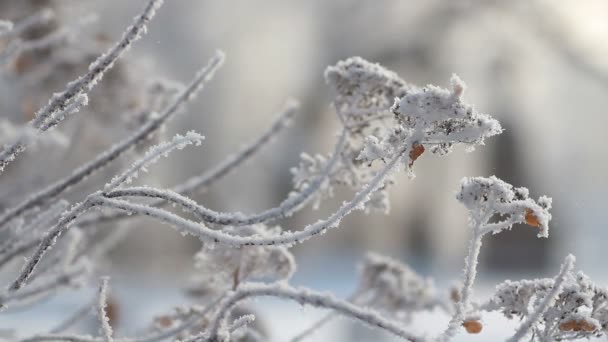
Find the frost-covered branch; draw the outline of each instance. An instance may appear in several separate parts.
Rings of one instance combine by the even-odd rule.
[[[55,14],[53,10],[49,8],[45,8],[40,11],[29,16],[15,23],[4,21],[3,30],[0,31],[0,38],[10,38],[21,35],[24,32],[34,27],[43,25],[47,23],[55,17]]]
[[[10,291],[15,291],[20,289],[23,285],[31,276],[35,268],[40,262],[43,256],[56,242],[58,237],[63,233],[68,230],[77,218],[91,208],[102,203],[98,198],[103,197],[103,192],[99,191],[90,195],[82,202],[74,206],[69,210],[63,213],[60,220],[45,234],[33,256],[26,263],[18,277],[9,288]],[[196,133],[190,132],[185,137],[178,135],[169,143],[162,143],[153,147],[140,159],[106,186],[107,189],[111,189],[121,184],[126,181],[136,172],[150,163],[159,158],[162,154],[167,154],[176,149],[182,148],[186,145],[191,144],[200,144],[202,137]]]
[[[344,131],[336,145],[331,159],[327,164],[323,172],[314,179],[303,191],[293,194],[284,200],[279,206],[254,214],[247,215],[239,212],[233,213],[225,213],[217,212],[202,206],[190,199],[183,196],[178,192],[147,187],[135,187],[119,189],[107,193],[106,196],[111,198],[120,197],[143,197],[154,198],[171,203],[176,204],[188,211],[194,214],[203,221],[210,224],[216,224],[228,226],[241,226],[272,222],[290,216],[304,206],[311,198],[330,174],[337,162],[346,140],[347,135]],[[187,190],[192,187],[186,187]]]
[[[10,42],[6,48],[0,53],[0,67],[13,61],[21,55],[21,54],[38,50],[43,50],[71,41],[77,32],[81,31],[81,27],[86,25],[93,21],[94,17],[91,16],[82,18],[74,27],[66,27],[58,29],[40,38],[29,40],[16,39]],[[45,132],[48,128],[43,124],[37,127],[39,132]],[[77,95],[86,95],[85,92]],[[71,103],[71,100],[70,100],[65,103]]]
[[[271,125],[269,129],[254,141],[235,154],[230,156],[211,169],[201,174],[192,177],[178,185],[175,186],[170,190],[183,196],[187,196],[206,189],[236,169],[241,165],[250,159],[284,129],[295,115],[299,106],[295,100],[289,100],[286,104],[283,110]],[[100,214],[93,217],[85,218],[79,221],[79,225],[83,226],[87,226],[104,222],[131,217],[123,212],[117,212],[108,214]],[[168,203],[164,200],[159,198],[149,205],[160,206]]]
[[[113,330],[110,324],[110,320],[108,316],[106,311],[107,301],[107,296],[109,277],[102,277],[99,287],[98,291],[97,306],[97,310],[98,318],[100,325],[100,331],[105,342],[113,342]]]
[[[42,204],[58,195],[82,181],[95,172],[99,170],[131,149],[136,145],[146,139],[157,130],[195,96],[202,88],[204,84],[210,80],[217,69],[223,64],[224,58],[224,54],[218,51],[214,57],[210,59],[207,65],[196,74],[194,78],[188,86],[174,98],[172,102],[165,108],[163,112],[146,123],[131,135],[100,154],[95,158],[74,170],[71,175],[50,185],[44,189],[32,195],[19,204],[5,211],[0,218],[0,231],[6,223],[22,214],[30,208]]]
[[[320,308],[330,309],[342,315],[356,320],[371,327],[377,328],[409,341],[424,341],[425,337],[416,335],[402,328],[402,324],[394,321],[387,320],[372,310],[359,307],[346,301],[337,299],[330,295],[318,293],[304,288],[297,288],[291,287],[285,284],[263,284],[250,283],[242,285],[225,299],[220,305],[215,317],[211,323],[209,331],[200,336],[197,341],[224,341],[228,332],[225,330],[226,318],[234,306],[243,301],[252,298],[266,296],[275,297],[295,301],[303,305],[307,304]]]
[[[574,266],[575,258],[573,255],[568,255],[562,265],[559,273],[554,280],[551,290],[547,293],[539,304],[532,313],[528,315],[526,319],[521,324],[513,336],[506,341],[509,342],[517,342],[524,338],[531,330],[533,325],[537,323],[554,302],[562,290],[563,283],[566,281],[566,277],[568,277]]]
[[[33,297],[44,295],[50,292],[55,292],[60,288],[74,284],[78,284],[78,280],[89,273],[91,269],[91,265],[85,260],[65,268],[60,272],[50,275],[32,284],[28,284],[28,287],[22,291],[16,292],[10,289],[0,293],[0,309],[6,307],[7,303],[27,300]]]
[[[146,172],[148,166],[158,161],[162,156],[167,157],[169,153],[175,150],[182,149],[188,145],[200,146],[205,138],[199,134],[192,131],[189,131],[185,136],[177,135],[169,142],[159,144],[150,149],[143,157],[139,159],[130,167],[121,174],[116,176],[108,183],[104,187],[104,192],[108,193],[124,184],[129,184],[135,177],[136,179],[139,171]]]
[[[463,282],[455,312],[450,321],[447,328],[439,338],[440,341],[447,341],[455,335],[462,324],[469,333],[480,333],[482,326],[479,320],[479,314],[471,305],[472,300],[473,284],[476,277],[478,259],[484,235],[491,233],[495,234],[505,229],[510,229],[514,223],[525,223],[539,229],[538,237],[548,237],[548,223],[551,218],[549,211],[551,207],[551,199],[542,195],[537,202],[529,198],[529,191],[525,188],[515,188],[511,185],[493,176],[489,178],[478,177],[464,178],[461,182],[461,188],[457,195],[457,199],[469,210],[469,214],[472,225],[472,236],[470,241],[463,274]],[[504,220],[497,223],[488,223],[497,214]]]
[[[104,75],[130,46],[146,32],[146,26],[154,16],[157,10],[162,4],[164,0],[150,0],[140,15],[136,17],[133,23],[124,33],[121,39],[105,53],[101,56],[89,66],[88,72],[68,84],[64,91],[53,95],[47,104],[35,113],[35,117],[31,122],[31,126],[39,130],[49,118],[52,118],[55,114],[64,110],[78,95],[87,93],[93,89],[98,82],[102,79]],[[0,153],[0,172],[22,152],[26,149],[25,142],[19,141],[13,144],[5,146]]]
[[[270,245],[291,245],[302,242],[338,226],[343,217],[357,209],[362,210],[364,204],[369,200],[372,193],[382,187],[385,179],[395,168],[402,157],[401,152],[381,170],[372,181],[365,186],[351,201],[345,203],[334,213],[326,219],[307,226],[303,229],[298,231],[286,231],[275,236],[265,237],[254,236],[250,237],[241,237],[210,229],[202,224],[188,220],[164,210],[145,205],[137,204],[122,200],[113,199],[98,195],[95,200],[97,204],[111,208],[148,216],[159,220],[172,226],[182,233],[194,235],[203,241],[222,244],[236,247],[241,246]]]

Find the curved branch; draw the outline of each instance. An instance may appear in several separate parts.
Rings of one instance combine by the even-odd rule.
[[[240,302],[248,299],[257,297],[268,296],[295,301],[301,304],[308,304],[320,308],[330,309],[345,316],[359,321],[369,326],[377,328],[388,332],[398,337],[411,341],[426,341],[424,337],[416,335],[407,331],[402,328],[403,324],[383,318],[373,310],[360,307],[346,301],[335,298],[330,295],[318,293],[305,288],[296,288],[283,284],[245,284],[240,287],[223,301],[218,310],[215,318],[210,324],[211,327],[209,332],[199,339],[203,341],[217,341],[220,332],[231,309]]]
[[[245,147],[235,154],[228,157],[210,170],[198,175],[194,176],[180,184],[173,187],[173,191],[182,195],[187,196],[206,189],[229,174],[241,165],[252,158],[255,154],[269,143],[286,127],[297,112],[298,104],[293,100],[287,102],[285,108],[275,120],[267,131],[265,132],[253,142]],[[90,217],[84,218],[78,221],[78,225],[83,227],[130,217],[123,212],[116,212],[108,214],[100,214]],[[154,206],[161,206],[168,203],[162,199],[158,199],[150,205]]]
[[[106,72],[113,67],[114,63],[119,59],[126,50],[146,32],[146,27],[155,15],[158,8],[162,5],[164,0],[150,0],[140,15],[136,17],[132,25],[128,27],[119,41],[89,66],[88,72],[68,84],[66,88],[63,92],[53,95],[47,104],[38,111],[34,119],[30,122],[32,127],[40,130],[41,126],[56,113],[64,110],[77,95],[85,94],[93,89],[96,84],[101,80]],[[26,143],[23,141],[18,141],[5,147],[0,153],[0,172],[22,152],[26,149]]]
[[[148,138],[152,133],[156,131],[169,119],[175,114],[198,93],[206,82],[210,80],[217,69],[223,64],[224,58],[223,53],[218,51],[205,67],[199,71],[195,77],[191,82],[160,115],[147,122],[131,135],[107,150],[101,153],[94,159],[77,168],[71,175],[52,184],[40,191],[32,195],[16,206],[5,211],[0,218],[0,231],[6,223],[22,214],[32,207],[42,204],[62,193],[85,179],[134,147],[134,146]]]
[[[307,226],[303,229],[298,231],[285,231],[275,236],[238,236],[211,229],[200,223],[185,219],[166,210],[106,197],[100,194],[94,197],[94,204],[152,217],[170,225],[180,232],[193,235],[204,241],[237,247],[259,245],[291,245],[302,242],[338,226],[343,217],[358,209],[362,209],[364,204],[370,199],[370,195],[384,185],[384,181],[395,168],[403,155],[410,148],[407,147],[399,153],[368,183],[354,197],[350,202],[346,202],[335,212],[326,219]]]
[[[159,199],[165,202],[174,203],[195,214],[198,218],[206,223],[230,226],[242,226],[275,221],[289,216],[301,209],[311,198],[329,176],[338,162],[346,141],[347,134],[345,129],[337,144],[330,160],[324,168],[321,174],[315,177],[308,187],[294,196],[290,196],[286,199],[277,207],[272,208],[259,213],[248,215],[240,213],[221,213],[204,207],[192,200],[176,192],[169,190],[165,190],[148,187],[133,187],[115,190],[107,193],[105,196],[109,198],[124,197],[147,197]]]

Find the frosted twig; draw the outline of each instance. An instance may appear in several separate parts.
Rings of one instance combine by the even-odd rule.
[[[473,236],[469,243],[468,253],[465,262],[465,266],[463,274],[463,283],[460,295],[460,299],[456,305],[456,310],[449,323],[447,328],[439,338],[439,341],[446,341],[453,337],[466,318],[467,312],[469,308],[473,289],[473,284],[475,280],[477,272],[478,257],[481,248],[483,235],[479,234],[479,228],[482,222],[477,222],[475,227],[473,230]]]
[[[305,205],[328,177],[340,159],[340,154],[346,142],[347,132],[343,131],[335,147],[331,158],[321,174],[316,177],[306,188],[294,195],[293,194],[281,202],[279,206],[258,213],[247,215],[240,213],[220,213],[204,207],[182,195],[195,192],[196,190],[209,185],[224,175],[228,167],[221,166],[200,177],[197,176],[173,188],[176,190],[161,190],[148,187],[133,187],[115,190],[106,194],[107,197],[149,197],[157,199],[150,206],[159,206],[167,202],[176,204],[187,210],[192,212],[205,222],[224,225],[239,226],[270,222],[292,215]],[[112,214],[105,216],[99,216],[99,218],[85,219],[78,224],[88,225],[98,220],[105,221],[126,215],[122,214]],[[231,165],[229,161],[226,166]]]
[[[48,48],[62,44],[70,40],[75,33],[79,31],[78,28],[61,28],[40,38],[32,40],[27,40],[23,41],[18,39],[11,42],[0,54],[0,66],[10,63],[20,55],[26,52],[48,49]],[[81,24],[84,24],[91,21],[89,20],[83,20]],[[46,131],[42,127],[38,127],[40,131]]]
[[[219,336],[223,333],[226,318],[233,307],[244,300],[257,297],[267,296],[280,298],[295,301],[303,305],[306,304],[321,308],[330,309],[342,315],[359,321],[369,326],[383,330],[401,338],[411,341],[425,341],[424,337],[416,335],[403,329],[402,324],[382,317],[376,312],[356,306],[346,301],[337,299],[330,295],[318,293],[304,288],[295,288],[285,284],[265,284],[247,283],[240,286],[221,303],[215,317],[211,322],[209,331],[198,339],[202,341],[217,341]]]
[[[124,33],[121,39],[105,53],[90,65],[88,72],[68,84],[65,90],[60,93],[54,94],[46,105],[36,112],[35,117],[31,122],[31,126],[38,129],[53,115],[58,112],[64,110],[75,97],[81,94],[89,92],[103,77],[106,71],[113,67],[116,60],[120,58],[125,51],[146,31],[147,24],[154,16],[157,10],[162,4],[164,0],[150,0],[140,15],[136,17],[133,23]],[[4,147],[0,154],[0,172],[22,152],[27,148],[24,142],[20,141]]]
[[[19,231],[14,233],[5,240],[7,241],[0,246],[0,269],[5,264],[28,249],[34,246],[40,239],[38,230],[49,224],[58,217],[68,207],[69,203],[64,200],[59,200],[58,202],[50,206],[45,210],[37,214],[37,216],[28,223],[23,225]]]
[[[219,304],[224,297],[223,295],[213,300],[202,309],[195,310],[194,314],[190,318],[173,328],[167,329],[163,331],[145,336],[128,339],[129,341],[124,342],[158,342],[168,338],[173,337],[197,323],[210,312]]]
[[[217,224],[231,226],[239,226],[250,225],[260,223],[266,223],[290,216],[307,203],[311,196],[329,176],[335,165],[338,163],[340,155],[346,141],[347,132],[343,131],[341,135],[330,160],[327,164],[322,173],[319,175],[302,191],[285,199],[278,207],[272,208],[259,213],[248,215],[240,213],[221,213],[211,210],[200,205],[190,199],[170,190],[161,190],[148,187],[135,187],[115,190],[106,194],[106,196],[111,198],[116,197],[135,196],[157,198],[168,202],[177,204],[187,210],[192,212],[203,221],[207,223]]]
[[[88,105],[88,96],[85,94],[79,94],[67,105],[65,109],[61,110],[43,124],[40,129],[43,131],[46,131],[55,127],[56,126],[67,117],[78,112],[84,107]]]
[[[77,217],[95,205],[88,199],[92,196],[100,194],[100,192],[97,192],[91,195],[84,201],[75,205],[69,210],[63,213],[60,220],[45,234],[34,254],[29,258],[23,267],[17,278],[9,287],[9,291],[12,292],[19,290],[28,280],[46,252],[53,246],[60,235],[67,230]]]
[[[475,317],[475,313],[469,311],[471,304],[472,288],[476,277],[478,258],[484,235],[491,233],[496,234],[505,229],[510,229],[514,223],[524,223],[539,228],[538,237],[548,237],[548,223],[551,218],[549,211],[551,207],[551,199],[541,195],[538,201],[530,200],[528,188],[516,188],[494,176],[487,178],[479,177],[465,178],[461,180],[461,188],[456,198],[469,210],[470,219],[473,224],[473,232],[469,245],[463,276],[463,283],[456,309],[445,331],[438,337],[438,341],[447,341],[455,335],[459,327],[466,322],[476,325],[480,324]],[[487,223],[494,215],[507,216],[503,221],[496,223]],[[470,316],[468,322],[466,316]]]
[[[40,280],[34,284],[28,286],[28,288],[18,292],[15,292],[10,289],[0,294],[0,308],[4,307],[8,302],[19,301],[23,300],[46,293],[55,291],[59,288],[71,284],[76,279],[89,271],[90,265],[85,261],[81,262],[66,268],[61,272],[48,276],[44,280]]]
[[[28,280],[28,284],[33,282],[38,278],[46,274],[52,274],[56,272],[60,273],[70,268],[72,264],[75,264],[76,260],[79,256],[78,252],[84,235],[79,229],[74,229],[68,232],[66,241],[59,252],[54,255],[31,276]]]
[[[187,196],[199,191],[203,191],[233,171],[257,153],[261,148],[265,146],[286,127],[293,116],[295,115],[298,103],[292,100],[287,102],[285,108],[267,131],[263,133],[260,137],[237,153],[228,157],[216,166],[200,175],[194,176],[178,185],[172,188],[173,191],[182,195]],[[85,226],[131,217],[123,212],[116,212],[108,214],[98,214],[94,216],[81,219],[78,223],[81,226]],[[168,202],[158,199],[149,205],[160,206]]]
[[[73,224],[75,219],[87,210],[95,205],[94,199],[100,196],[101,192],[97,192],[90,195],[82,202],[73,207],[70,211],[64,213],[60,221],[54,227],[49,230],[40,243],[38,248],[33,257],[27,262],[18,279],[11,285],[10,290],[18,290],[31,275],[43,256],[50,247],[55,244],[57,238]],[[111,189],[121,184],[130,178],[137,171],[152,161],[160,157],[160,155],[168,153],[174,149],[179,148],[192,143],[200,143],[202,137],[196,133],[190,132],[185,137],[178,135],[172,142],[158,145],[151,148],[149,152],[142,158],[107,185],[106,188]]]
[[[294,337],[290,339],[290,342],[300,342],[309,337],[314,333],[321,329],[325,325],[332,321],[338,315],[334,312],[330,312],[317,321]]]
[[[37,13],[33,14],[11,25],[9,31],[0,31],[0,38],[10,38],[21,35],[25,31],[30,29],[35,26],[45,25],[47,23],[55,17],[55,14],[51,8],[45,8]]]
[[[20,54],[37,50],[44,50],[63,43],[72,40],[76,33],[81,31],[80,27],[88,24],[96,18],[92,15],[81,18],[74,27],[66,27],[60,28],[40,38],[28,40],[23,40],[18,38],[12,39],[0,53],[0,67],[14,61]],[[0,38],[14,38],[34,26],[43,25],[52,19],[55,14],[49,9],[45,9],[38,13],[24,19],[18,23],[9,31],[2,31],[0,28]],[[46,131],[41,127],[34,127],[41,131]]]
[[[164,210],[148,206],[100,196],[95,196],[95,204],[152,217],[170,225],[182,233],[191,234],[202,240],[236,247],[241,246],[264,245],[291,245],[302,242],[338,226],[342,218],[356,209],[363,209],[362,207],[370,198],[370,194],[382,187],[386,178],[395,169],[403,154],[410,148],[406,148],[398,154],[367,184],[358,192],[350,202],[346,202],[335,212],[326,219],[307,226],[303,229],[298,231],[286,231],[276,236],[263,237],[257,236],[238,236],[211,229],[201,224],[188,220]]]
[[[320,319],[315,322],[310,326],[301,332],[297,335],[290,339],[290,342],[300,342],[309,337],[315,332],[322,328],[326,324],[327,324],[337,317],[337,314],[334,312],[330,312]],[[347,301],[356,305],[356,300],[358,293],[354,293],[356,294],[350,296]]]
[[[201,90],[205,82],[209,81],[215,72],[222,64],[224,60],[224,54],[218,51],[205,67],[199,71],[191,82],[165,109],[160,115],[149,121],[132,134],[107,150],[98,155],[96,158],[75,169],[71,175],[52,184],[27,198],[22,202],[15,206],[5,211],[0,218],[0,231],[7,222],[20,215],[33,206],[39,205],[58,195],[82,181],[92,174],[105,166],[122,155],[156,131],[169,119],[175,114],[187,103],[192,99],[197,92]]]
[[[246,315],[239,317],[233,321],[228,329],[229,332],[231,333],[245,327],[249,325],[255,321],[255,316],[251,314],[250,315]]]
[[[528,315],[518,328],[513,336],[506,341],[509,342],[517,342],[524,338],[530,331],[533,325],[538,321],[554,302],[562,290],[563,284],[567,277],[574,267],[575,257],[572,255],[568,255],[561,267],[559,274],[555,277],[553,285],[551,289],[532,313]]]
[[[113,331],[111,326],[109,316],[108,318],[106,310],[107,302],[107,296],[109,277],[101,277],[100,284],[98,290],[97,309],[98,317],[100,325],[100,331],[105,342],[113,342]]]
[[[169,142],[158,144],[151,148],[143,157],[138,160],[129,168],[119,175],[115,177],[108,183],[104,186],[104,192],[109,192],[126,183],[130,183],[133,178],[137,177],[137,173],[141,170],[145,171],[149,165],[156,162],[161,156],[168,156],[169,153],[177,149],[183,149],[185,146],[193,144],[196,146],[200,146],[204,137],[190,130],[185,136],[177,135]]]
[[[205,189],[218,180],[224,177],[248,160],[263,147],[273,140],[284,128],[288,127],[300,106],[297,100],[290,99],[285,104],[279,115],[265,132],[254,141],[243,148],[235,154],[231,155],[211,169],[200,175],[193,177],[176,186],[172,190],[186,196]]]

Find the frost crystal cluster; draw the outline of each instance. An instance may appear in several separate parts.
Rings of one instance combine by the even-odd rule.
[[[0,61],[2,72],[42,84],[55,76],[57,60],[81,65],[82,74],[66,80],[58,94],[44,87],[38,95],[45,101],[25,101],[26,124],[0,119],[0,172],[2,193],[14,194],[0,198],[0,280],[8,280],[0,289],[0,337],[8,342],[45,341],[95,342],[128,341],[266,341],[272,338],[272,327],[246,301],[260,297],[273,297],[331,311],[326,318],[302,332],[294,332],[293,342],[309,338],[331,318],[340,315],[408,341],[447,341],[460,333],[483,334],[485,312],[496,311],[521,321],[509,340],[552,341],[604,336],[608,328],[607,290],[592,283],[583,273],[573,274],[574,256],[568,256],[555,278],[503,282],[485,302],[476,299],[473,292],[482,240],[488,234],[497,234],[520,222],[537,231],[540,238],[548,238],[552,199],[544,196],[532,200],[526,188],[517,188],[493,176],[464,178],[456,198],[469,213],[471,237],[461,282],[450,294],[397,260],[371,253],[361,262],[359,282],[354,293],[346,299],[289,284],[297,268],[292,246],[309,242],[331,229],[348,229],[340,221],[355,210],[389,212],[388,192],[398,171],[413,175],[414,163],[428,151],[442,156],[462,144],[469,152],[484,144],[484,140],[503,132],[499,122],[464,101],[465,83],[454,74],[447,89],[431,85],[421,87],[404,82],[395,72],[355,56],[327,68],[325,77],[333,96],[333,108],[341,128],[331,155],[303,154],[298,165],[292,168],[293,190],[276,206],[256,213],[218,212],[190,198],[209,188],[257,154],[293,120],[299,105],[290,99],[264,133],[215,166],[172,187],[140,185],[147,178],[137,177],[169,154],[187,147],[205,146],[203,136],[191,131],[165,142],[161,130],[207,86],[226,59],[218,50],[185,85],[159,80],[143,86],[120,68],[121,57],[142,37],[164,1],[149,0],[118,41],[101,48],[85,37],[78,37],[79,27],[64,26],[51,8],[40,8],[23,1],[31,14],[0,19]],[[145,216],[200,240],[201,250],[194,257],[195,272],[186,290],[192,301],[154,319],[139,336],[125,336],[112,326],[117,304],[112,301],[109,278],[101,276],[100,263],[111,248],[122,241],[131,217]],[[71,122],[96,120],[93,112],[100,108],[127,114],[128,120],[111,130],[123,134],[108,140],[106,149],[62,176],[44,183],[28,184],[30,173],[47,173],[28,164],[27,156],[38,141],[55,142],[46,146],[57,149],[82,148],[79,141],[71,141],[62,133]],[[57,313],[55,327],[43,331],[32,325],[26,332],[3,324],[2,316],[31,309],[59,292],[82,287],[97,287],[97,296],[74,313]],[[281,221],[308,206],[321,207],[337,186],[348,186],[355,194],[327,217],[300,227],[285,227]],[[408,326],[416,314],[427,310],[450,319],[445,328],[423,334],[413,333]],[[94,44],[96,53],[60,54],[76,42]],[[84,333],[78,323],[90,313],[95,314],[98,329]],[[40,38],[29,38],[28,31],[38,30]],[[104,180],[98,184],[89,177],[95,173]]]

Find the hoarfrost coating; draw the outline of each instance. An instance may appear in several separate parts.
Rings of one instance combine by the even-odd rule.
[[[170,339],[185,341],[222,341],[269,340],[268,334],[256,324],[263,318],[242,304],[249,299],[269,296],[331,311],[327,319],[294,336],[293,341],[305,340],[337,314],[407,341],[449,341],[459,333],[484,334],[484,315],[492,310],[503,314],[506,319],[522,319],[509,341],[528,339],[551,341],[605,336],[608,329],[608,292],[581,273],[574,273],[574,256],[567,256],[555,278],[501,282],[489,299],[479,300],[474,293],[478,272],[478,260],[484,237],[510,229],[517,223],[525,224],[521,229],[536,229],[538,237],[548,238],[553,200],[543,195],[534,201],[526,188],[513,186],[494,176],[463,178],[456,198],[468,212],[471,236],[460,283],[447,293],[430,277],[425,277],[400,260],[369,252],[361,262],[358,284],[347,300],[312,289],[289,285],[298,265],[290,247],[302,243],[312,243],[326,232],[350,229],[341,221],[355,211],[390,213],[389,194],[399,171],[413,177],[417,162],[428,152],[442,156],[452,152],[455,145],[464,145],[469,152],[504,131],[499,122],[464,100],[466,84],[454,74],[448,87],[411,85],[390,69],[356,56],[327,67],[324,77],[332,95],[338,129],[331,154],[302,153],[298,164],[291,168],[292,187],[280,204],[257,213],[223,212],[214,210],[188,196],[211,187],[254,156],[294,119],[298,104],[293,100],[288,101],[266,131],[237,153],[174,187],[145,185],[148,180],[136,177],[163,157],[188,145],[199,146],[204,137],[191,131],[163,143],[159,131],[195,98],[223,64],[226,56],[218,51],[186,86],[159,81],[147,86],[133,81],[146,96],[131,123],[134,127],[96,156],[48,185],[36,184],[15,202],[11,196],[0,220],[0,272],[11,280],[0,292],[0,315],[9,315],[11,309],[27,310],[60,292],[88,286],[99,280],[96,299],[64,317],[57,317],[56,327],[47,331],[10,331],[8,342],[65,340],[78,342],[125,341],[152,342]],[[156,318],[140,336],[124,337],[112,325],[112,299],[108,294],[109,278],[101,276],[100,258],[119,242],[130,225],[126,218],[139,215],[170,226],[181,233],[196,236],[202,246],[193,258],[195,270],[186,291],[197,299]],[[8,182],[20,173],[1,173],[7,167],[24,167],[18,157],[41,139],[55,138],[66,143],[50,146],[57,149],[80,143],[61,133],[66,120],[91,120],[84,115],[72,115],[87,108],[98,95],[92,91],[114,66],[135,41],[142,37],[163,1],[149,0],[134,22],[110,48],[90,62],[83,74],[65,85],[63,92],[44,94],[49,101],[33,113],[30,123],[21,126],[3,119],[1,123],[0,175]],[[61,50],[73,31],[57,22],[59,28],[42,28],[52,20],[58,20],[52,8],[33,8],[26,17],[0,20],[1,55],[7,63],[42,49]],[[308,207],[322,208],[341,186],[353,191],[353,196],[323,219],[290,229],[281,220]],[[449,317],[448,325],[419,335],[409,325],[417,313],[435,310]],[[89,310],[97,313],[96,336],[75,332],[74,326]],[[124,225],[100,238],[101,223],[120,220]],[[88,176],[115,163],[114,176],[100,175],[103,181],[97,183]],[[26,31],[41,29],[41,40],[25,40]],[[128,156],[131,163],[118,163],[118,158]],[[92,191],[74,187],[86,183]],[[164,206],[172,203],[179,211]],[[70,195],[74,202],[60,198]],[[147,140],[150,148],[140,146]]]

